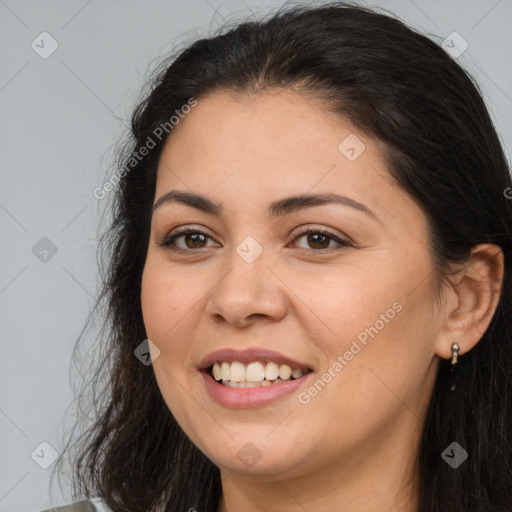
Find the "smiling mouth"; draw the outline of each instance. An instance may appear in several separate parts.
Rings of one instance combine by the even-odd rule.
[[[232,388],[254,388],[277,385],[299,379],[313,370],[306,368],[292,368],[287,365],[280,365],[272,361],[257,361],[246,365],[240,362],[235,361],[231,362],[225,361],[221,362],[219,361],[207,368],[205,372],[220,384]]]

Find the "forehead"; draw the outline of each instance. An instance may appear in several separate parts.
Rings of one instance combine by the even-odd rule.
[[[410,214],[411,208],[422,215],[415,203],[394,184],[385,164],[380,143],[354,127],[351,123],[327,111],[320,102],[291,90],[250,95],[237,95],[227,92],[216,92],[198,100],[197,105],[179,122],[178,129],[169,135],[159,163],[156,198],[174,188],[202,193],[230,202],[263,201],[265,207],[273,198],[279,199],[285,195],[302,194],[309,192],[334,192],[350,196],[384,215]]]
[[[298,179],[307,174],[314,175],[327,170],[336,162],[338,169],[359,171],[370,164],[384,173],[385,167],[376,144],[345,121],[323,109],[320,102],[291,91],[249,95],[236,95],[225,92],[217,92],[198,100],[198,104],[179,123],[167,140],[160,162],[160,168],[186,165],[187,172],[201,172],[205,175],[232,173],[244,179],[250,178],[248,171],[258,171],[258,176],[291,177]],[[350,162],[340,150],[340,146],[346,139],[355,141],[360,157]],[[371,177],[371,173],[366,171],[365,176]]]

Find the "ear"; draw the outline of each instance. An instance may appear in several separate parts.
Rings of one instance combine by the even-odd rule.
[[[451,345],[456,342],[460,348],[460,355],[470,351],[481,339],[488,327],[496,310],[500,298],[504,272],[504,256],[501,247],[494,244],[484,243],[472,248],[471,254],[461,270],[451,280],[452,285],[446,287],[446,295],[445,308],[443,312],[444,320],[440,335],[437,339],[435,345],[435,352],[440,358],[448,359],[452,357]]]

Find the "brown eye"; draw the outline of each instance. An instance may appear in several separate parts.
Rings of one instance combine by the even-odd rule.
[[[167,248],[178,251],[184,251],[204,248],[207,239],[211,237],[206,233],[197,229],[188,228],[164,238],[161,242],[157,243],[158,246]],[[183,238],[185,242],[185,247],[175,246],[175,240]]]
[[[188,233],[184,235],[182,235],[184,238],[186,246],[187,244],[187,240],[191,242],[192,246],[188,246],[188,248],[195,248],[202,247],[202,245],[201,244],[205,242],[206,236],[201,233]]]
[[[307,234],[307,240],[310,245],[314,248],[319,249],[323,249],[328,247],[331,239],[326,235],[319,233],[310,233],[312,234]]]
[[[335,235],[327,230],[317,229],[309,229],[296,236],[294,240],[297,240],[303,237],[306,237],[306,240],[309,247],[299,247],[306,249],[310,248],[319,251],[329,249],[336,246],[329,247],[329,244],[333,241],[339,245],[337,246],[349,247],[353,245],[346,241],[340,239]]]

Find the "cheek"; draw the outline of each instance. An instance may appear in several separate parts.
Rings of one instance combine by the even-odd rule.
[[[185,338],[179,329],[186,330],[185,322],[180,321],[191,308],[186,300],[186,296],[176,279],[176,273],[171,271],[155,258],[148,256],[142,277],[141,286],[141,302],[143,318],[147,336],[160,350],[159,356],[153,361],[152,366],[159,389],[164,400],[170,410],[183,428],[191,428],[183,418],[187,418],[186,410],[193,405],[189,404],[190,396],[182,389],[187,377],[182,371],[184,362],[188,360],[188,345],[179,341]]]
[[[185,314],[184,310],[188,307],[186,288],[176,281],[176,277],[170,270],[149,255],[142,275],[141,288],[141,300],[142,312],[147,334],[150,339],[154,338],[159,346],[179,328],[178,319]]]
[[[339,311],[337,343],[328,346],[330,371],[336,375],[326,387],[326,392],[318,401],[324,400],[324,409],[329,411],[331,421],[336,424],[342,424],[350,431],[365,428],[380,428],[407,409],[414,414],[419,414],[430,387],[431,367],[435,334],[435,319],[429,319],[426,305],[428,300],[425,289],[407,297],[389,290],[384,296],[378,293],[358,297],[355,307],[361,310],[357,318],[343,315],[343,310]],[[342,356],[342,364],[332,368],[338,356]],[[337,403],[336,408],[328,407],[329,403]],[[365,305],[365,299],[374,298]]]
[[[378,322],[379,327],[387,328],[388,324],[394,322],[394,318],[400,315],[393,306],[399,296],[396,284],[386,283],[382,275],[373,275],[368,271],[354,268],[350,271],[336,272],[331,273],[320,288],[314,279],[306,286],[301,286],[300,296],[303,300],[306,314],[308,309],[316,314],[315,321],[319,328],[318,337],[322,339],[322,344],[329,355],[338,355],[349,349],[351,341],[360,336],[361,341],[370,336],[364,330]],[[386,324],[382,324],[381,315],[385,315]]]
[[[164,290],[161,284],[156,278],[156,274],[152,272],[151,265],[146,263],[143,274],[141,284],[141,303],[143,319],[147,334],[149,339],[153,340],[160,348],[161,344],[157,341],[160,337],[160,333],[163,327],[162,322],[166,316],[162,315],[163,311],[163,305],[165,302],[163,295]]]
[[[160,354],[154,365],[155,374],[162,385],[167,380],[174,380],[164,372],[169,372],[181,381],[191,375],[193,365],[194,347],[191,341],[195,329],[198,324],[201,305],[200,300],[208,288],[203,277],[197,275],[185,275],[183,271],[171,267],[168,261],[161,261],[158,255],[148,256],[143,273],[141,283],[141,300],[142,314],[147,336],[154,343],[159,347]]]
[[[307,297],[306,306],[318,314],[316,337],[313,327],[309,330],[316,349],[320,349],[324,372],[330,370],[336,376],[328,386],[342,400],[347,399],[346,407],[350,406],[351,396],[367,396],[358,406],[362,415],[368,407],[378,407],[387,402],[385,397],[393,397],[391,389],[402,395],[425,378],[432,360],[436,325],[435,318],[430,318],[428,304],[431,299],[426,281],[411,293],[411,287],[403,284],[411,282],[412,278],[391,265],[384,272],[381,264],[376,272],[369,268],[362,271],[332,275],[322,294],[313,286],[302,289],[300,297]],[[341,365],[333,366],[342,357]]]

